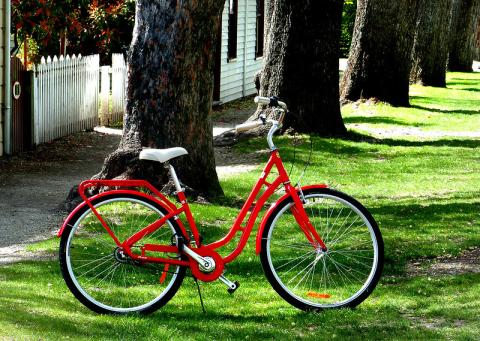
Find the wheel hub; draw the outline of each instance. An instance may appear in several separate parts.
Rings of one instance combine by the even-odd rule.
[[[115,260],[120,263],[127,263],[130,261],[130,257],[124,252],[123,248],[119,247],[117,247],[114,251],[113,255],[114,255]]]
[[[316,253],[315,260],[314,260],[316,264],[319,261],[328,254],[328,252],[321,249],[322,248],[317,248]]]
[[[199,263],[199,267],[202,272],[206,273],[210,273],[214,271],[216,267],[216,265],[215,261],[212,257],[206,256],[208,257],[202,257],[207,261],[204,263]]]

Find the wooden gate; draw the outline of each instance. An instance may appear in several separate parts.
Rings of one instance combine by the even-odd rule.
[[[28,72],[18,57],[11,57],[12,106],[13,131],[12,138],[12,152],[17,153],[29,149],[32,144],[32,129],[30,95],[30,77]]]

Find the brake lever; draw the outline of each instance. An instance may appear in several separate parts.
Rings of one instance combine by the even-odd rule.
[[[259,115],[259,118],[262,122],[264,126],[267,122],[267,119],[265,113],[264,115],[263,113]]]

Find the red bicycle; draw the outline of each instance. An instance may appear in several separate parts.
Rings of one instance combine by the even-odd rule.
[[[281,125],[288,107],[276,98],[257,97],[255,102],[271,106],[278,113],[279,120],[266,119],[262,114],[259,120],[240,125],[235,128],[240,131],[272,123],[267,139],[271,152],[268,162],[227,235],[222,239],[206,245],[202,241],[183,190],[174,169],[167,161],[188,153],[184,148],[158,149],[143,149],[139,158],[166,163],[176,188],[179,203],[178,207],[149,183],[141,180],[87,180],[80,184],[79,191],[84,201],[68,216],[58,234],[61,238],[60,247],[60,261],[62,273],[68,287],[78,300],[95,312],[123,314],[135,312],[150,313],[164,305],[174,296],[181,284],[188,268],[196,279],[207,282],[219,280],[227,285],[229,292],[235,291],[239,284],[224,277],[225,265],[233,261],[243,250],[249,238],[262,208],[276,190],[283,187],[285,194],[270,207],[260,222],[256,238],[256,252],[260,256],[265,275],[276,292],[293,306],[305,310],[319,310],[327,308],[354,307],[367,298],[378,282],[383,266],[383,241],[377,224],[367,209],[352,197],[321,184],[293,187],[272,138]],[[231,242],[238,232],[241,237],[234,251],[222,257],[217,250]],[[86,193],[90,187],[109,187],[114,189],[89,197]],[[275,166],[279,175],[272,181],[268,178]],[[188,230],[182,221],[181,216],[188,222]]]

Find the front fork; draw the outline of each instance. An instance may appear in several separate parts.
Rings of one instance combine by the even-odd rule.
[[[304,233],[307,239],[316,250],[319,246],[323,252],[328,251],[327,247],[311,222],[305,210],[304,205],[306,201],[301,190],[297,191],[294,187],[289,184],[286,187],[286,191],[289,193],[293,200],[294,204],[291,208],[291,211],[297,223]]]

